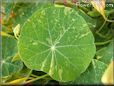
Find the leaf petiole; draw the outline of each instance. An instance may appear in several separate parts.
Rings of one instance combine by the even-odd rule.
[[[2,30],[0,34],[2,35],[0,36],[5,36],[13,38],[15,37],[3,31]]]
[[[106,23],[106,20],[105,20],[102,25],[98,30],[98,31],[95,32],[98,33],[102,30],[102,29]]]
[[[98,46],[107,44],[111,42],[113,40],[107,40],[109,41],[101,42],[96,42],[95,45]]]
[[[31,74],[32,72],[32,70],[30,70],[30,71],[26,77],[25,81],[27,81],[27,80]]]
[[[28,81],[27,81],[22,84],[27,84],[35,81],[43,78],[50,75],[46,74],[45,75],[39,76],[38,77]]]
[[[32,77],[39,77],[37,75],[31,74]]]

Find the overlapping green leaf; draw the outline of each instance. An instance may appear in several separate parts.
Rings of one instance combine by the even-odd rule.
[[[15,73],[21,69],[22,69],[22,65],[23,65],[21,61],[18,61],[12,62],[12,58],[14,57],[17,52],[17,41],[16,40],[9,37],[4,37],[3,35],[2,40],[2,52],[1,50],[2,54],[1,63],[2,67],[1,68],[3,69],[0,69],[0,73],[2,76],[0,77],[6,77],[11,75]]]
[[[103,48],[98,51],[97,52],[96,54],[98,59],[103,62],[107,64],[108,64],[112,61],[110,60],[113,60],[113,42],[111,42],[108,46]]]
[[[50,5],[40,6],[37,12],[34,13],[23,26],[19,40],[19,53],[26,66],[31,69],[44,71],[45,72],[49,74],[52,78],[56,80],[66,82],[64,81],[69,81],[73,80],[77,77],[80,76],[81,73],[85,71],[94,56],[95,52],[94,38],[86,22],[83,18],[83,17],[78,14],[75,10],[67,8],[68,7],[55,7]]]
[[[33,3],[27,3],[29,2],[23,3],[16,3],[14,9],[13,10],[15,14],[14,24],[16,25],[19,24],[23,25],[24,22],[33,14],[36,9],[38,5],[38,1],[37,0],[35,4],[35,2]]]
[[[97,20],[93,19],[85,13],[83,12],[85,11],[80,10],[79,13],[85,20],[87,23],[89,27],[89,28],[93,30],[95,28],[96,24],[96,21]],[[77,10],[76,9],[76,11],[77,11]]]
[[[106,64],[102,62],[97,60],[93,60],[91,64],[87,70],[83,73],[82,73],[80,77],[75,80],[76,81],[69,83],[72,84],[103,84],[101,82],[102,74],[103,76],[105,69],[106,71],[107,65]]]

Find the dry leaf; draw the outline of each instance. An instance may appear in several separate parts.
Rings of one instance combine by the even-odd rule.
[[[105,4],[106,0],[91,0],[91,2],[94,8],[105,18]]]

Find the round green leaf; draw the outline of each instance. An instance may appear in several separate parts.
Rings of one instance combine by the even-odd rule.
[[[8,37],[3,36],[2,39],[2,55],[1,62],[0,62],[2,67],[1,68],[3,69],[0,69],[0,73],[2,76],[0,77],[6,77],[10,75],[15,73],[21,69],[22,69],[22,64],[23,66],[22,61],[16,61],[12,62],[12,58],[14,57],[17,52],[17,41],[15,39]]]
[[[19,40],[19,52],[22,60],[24,61],[25,65],[31,69],[36,70],[40,70],[45,72],[49,74],[53,79],[64,82],[73,80],[77,77],[83,72],[84,72],[90,63],[95,53],[96,48],[95,47],[94,42],[94,38],[91,32],[88,27],[87,23],[85,21],[75,10],[65,7],[61,7],[47,6],[47,8],[42,6],[40,7],[39,7],[38,11],[33,14],[24,25],[21,31],[21,34]]]

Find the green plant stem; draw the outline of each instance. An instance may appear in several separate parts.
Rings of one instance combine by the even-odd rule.
[[[98,32],[95,33],[102,38],[110,39],[112,36],[110,35],[111,36],[106,36]]]
[[[39,76],[36,78],[32,78],[34,79],[21,83],[17,83],[16,85],[22,85],[30,83],[43,78],[50,75],[46,74],[45,75]],[[0,84],[1,85],[6,85],[4,86],[13,85],[15,84],[9,83],[4,83]],[[28,77],[28,79],[29,79],[29,78]]]
[[[26,80],[25,81],[28,79],[32,72],[32,70],[30,70],[30,71],[26,77]]]
[[[96,42],[95,44],[96,46],[103,45],[110,43],[112,40],[107,40],[109,41],[101,42]]]
[[[114,22],[114,20],[110,20],[108,19],[105,21],[110,22]]]
[[[50,75],[46,74],[45,75],[39,76],[36,78],[25,82],[22,84],[27,84],[35,81],[43,78]]]
[[[102,17],[106,20],[104,21],[110,22],[114,22],[114,20],[111,20],[109,19],[105,16]]]
[[[27,78],[31,80],[35,78],[32,77]]]
[[[99,33],[102,29],[106,23],[106,20],[105,20],[100,28],[100,29],[97,30],[96,33]]]
[[[98,32],[96,32],[96,34],[103,38],[107,38],[107,37]]]
[[[106,24],[107,20],[105,20],[100,28],[100,30],[99,28],[96,32],[96,34],[103,38],[109,38],[109,37],[102,35],[100,32],[104,26]]]
[[[37,75],[31,74],[32,77],[39,77]]]
[[[6,36],[11,38],[15,38],[15,37],[3,31],[1,31],[0,34],[2,36]]]

